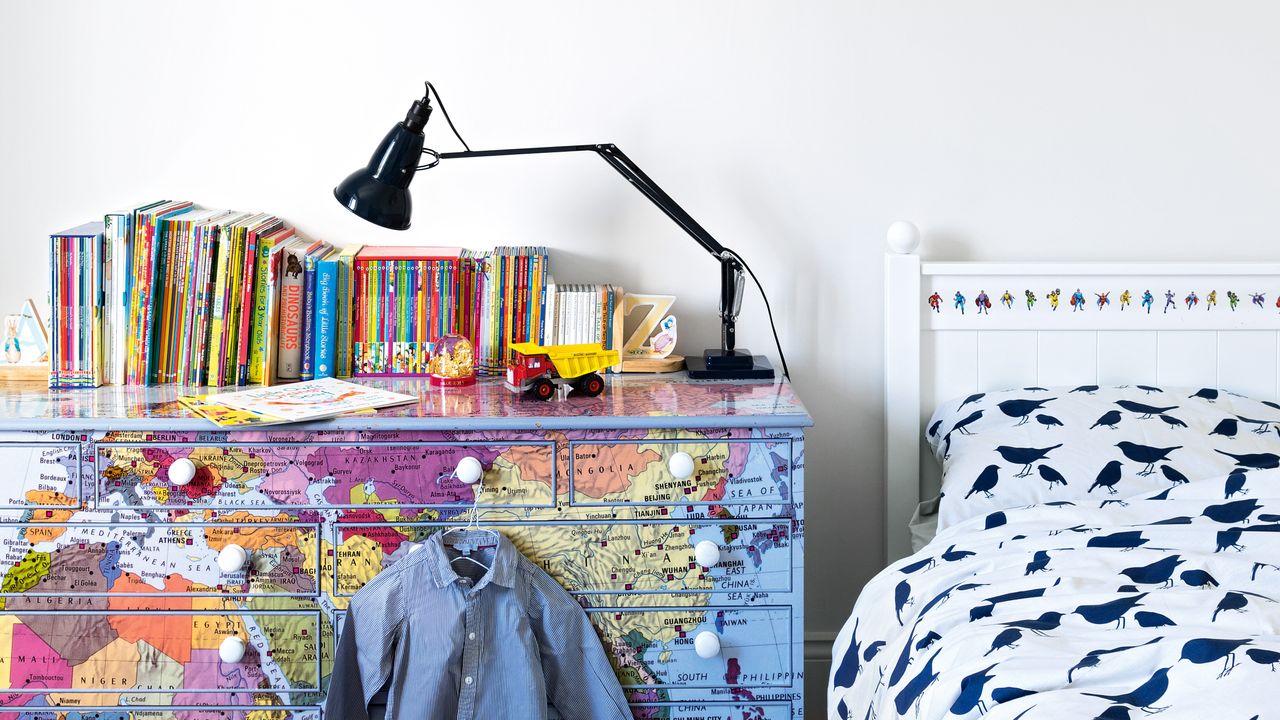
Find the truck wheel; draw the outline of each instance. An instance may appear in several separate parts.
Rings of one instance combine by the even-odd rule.
[[[598,373],[591,373],[578,381],[577,385],[577,389],[589,396],[594,397],[598,396],[603,392],[604,386],[603,378]]]
[[[548,400],[555,394],[555,385],[548,378],[541,378],[534,381],[529,391],[532,396],[540,400]]]

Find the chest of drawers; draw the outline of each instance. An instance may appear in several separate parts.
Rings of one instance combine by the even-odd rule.
[[[690,382],[681,378],[613,377],[604,397],[531,402],[490,383],[445,392],[405,380],[375,384],[419,396],[418,404],[313,424],[237,432],[216,430],[182,410],[173,388],[102,388],[92,392],[0,391],[0,717],[78,717],[97,711],[106,717],[318,720],[349,597],[431,533],[473,520],[499,531],[579,598],[598,632],[639,719],[794,718],[803,716],[804,429],[811,421],[788,384]],[[483,475],[476,485],[463,484],[455,471],[464,458],[479,460]],[[709,632],[721,650],[703,658],[694,639]]]

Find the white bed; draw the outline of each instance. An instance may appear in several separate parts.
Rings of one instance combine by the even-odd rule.
[[[1060,264],[920,262],[915,227],[902,223],[892,227],[886,265],[887,558],[892,565],[869,583],[834,647],[828,711],[831,718],[911,717],[1078,718],[1125,719],[1173,707],[1170,717],[1256,717],[1276,705],[1265,692],[1280,657],[1280,430],[1280,307],[1280,264]],[[941,484],[934,448],[951,453],[938,535],[912,557],[908,521],[920,500],[937,497]],[[1053,449],[1050,462],[1017,460],[1020,445]],[[1047,406],[1045,417],[1005,410],[1007,402]],[[1147,402],[1176,412],[1146,412]],[[989,308],[973,302],[985,290]],[[1060,288],[1056,310],[1047,295]],[[1052,479],[1062,469],[1070,483]]]

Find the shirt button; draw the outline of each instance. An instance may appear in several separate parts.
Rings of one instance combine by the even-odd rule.
[[[465,684],[470,685],[473,683],[473,677],[469,676],[466,676],[464,680]]]
[[[471,640],[475,640],[476,636],[477,635],[473,632],[468,633],[468,639]]]

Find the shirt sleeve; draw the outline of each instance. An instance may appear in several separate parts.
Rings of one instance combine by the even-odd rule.
[[[542,668],[550,701],[565,720],[632,720],[633,716],[626,702],[621,686],[605,653],[601,640],[584,611],[567,591],[545,572],[535,568],[531,574],[531,585],[529,614],[540,650]]]
[[[348,720],[369,720],[369,701],[384,687],[392,675],[400,627],[405,614],[400,572],[388,572],[378,576],[353,597],[346,616],[336,652],[325,705],[324,717]]]

